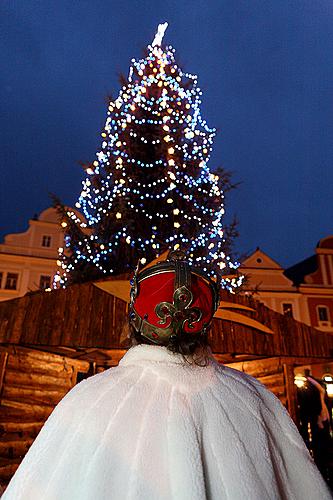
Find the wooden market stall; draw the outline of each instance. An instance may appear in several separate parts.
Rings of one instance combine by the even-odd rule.
[[[51,411],[68,390],[84,377],[118,364],[126,349],[127,304],[124,300],[103,290],[91,282],[47,293],[40,292],[0,303],[0,483],[6,483],[14,472]],[[214,319],[210,337],[212,349],[217,360],[258,378],[282,400],[293,418],[297,421],[296,396],[294,381],[294,367],[300,365],[333,362],[333,337],[275,312],[250,297],[223,293],[219,318]]]

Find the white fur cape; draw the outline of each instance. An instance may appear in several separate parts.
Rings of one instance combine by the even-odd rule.
[[[3,500],[248,500],[327,500],[331,496],[288,413],[275,396],[256,380],[248,375],[220,365],[212,360],[208,367],[193,366],[162,347],[140,345],[130,349],[118,366],[81,382],[69,392],[55,409],[27,454],[3,496]]]

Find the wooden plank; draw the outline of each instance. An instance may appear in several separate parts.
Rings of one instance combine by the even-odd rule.
[[[12,356],[22,359],[25,363],[35,365],[47,367],[51,366],[53,368],[57,365],[64,367],[66,364],[66,367],[76,367],[80,371],[85,371],[89,369],[89,366],[86,361],[48,352],[31,349],[23,347],[10,346],[8,347],[0,347],[0,352],[7,352],[12,355],[10,358],[9,363],[13,363]]]
[[[296,387],[294,381],[294,367],[292,364],[288,364],[284,363],[283,365],[285,382],[286,390],[287,403],[287,407],[288,411],[292,418],[296,422],[297,420],[297,398]]]
[[[4,379],[4,383],[8,385],[18,385],[21,387],[29,387],[33,386],[42,388],[52,386],[63,388],[68,391],[71,387],[71,379],[68,377],[51,376],[48,371],[44,373],[37,373],[27,369],[27,371],[19,371],[7,368]]]
[[[64,319],[64,327],[61,333],[61,338],[59,341],[59,345],[66,346],[71,346],[73,345],[71,341],[72,338],[75,338],[75,334],[77,326],[77,320],[79,313],[77,298],[77,294],[78,286],[71,286],[66,289],[65,301],[66,303]]]
[[[29,296],[25,296],[18,300],[15,309],[14,317],[14,321],[11,332],[10,337],[10,342],[15,343],[19,343],[21,340],[22,332],[28,305],[29,303]]]
[[[87,335],[87,347],[109,347],[109,343],[105,346],[104,339],[102,330],[104,306],[103,301],[103,292],[96,287],[94,287],[92,291],[92,300],[94,305],[90,319],[89,325],[90,325],[88,334]],[[110,326],[110,336],[111,334],[111,324]]]
[[[3,342],[7,342],[7,339],[10,338],[11,333],[10,324],[11,317],[13,316],[13,313],[15,306],[11,300],[7,300],[7,301],[0,303],[0,307],[2,311],[1,317],[0,330],[0,341]]]
[[[267,387],[267,389],[271,391],[274,395],[280,399],[283,397],[285,400],[286,398],[286,389],[285,385],[280,385],[282,386],[271,387]]]
[[[33,404],[38,403],[36,404],[56,405],[63,397],[68,391],[64,390],[54,389],[41,389],[33,387],[31,388],[12,386],[8,386],[4,385],[3,391],[2,398],[8,400],[14,401],[25,402]]]
[[[9,482],[9,481],[16,471],[21,461],[21,457],[17,457],[19,458],[11,459],[0,459],[0,480],[1,484]]]
[[[128,317],[127,304],[119,299],[115,298],[115,307],[117,311],[118,317],[116,321],[115,327],[114,329],[115,335],[112,339],[112,347],[115,348],[122,345],[121,344],[122,332],[128,321]],[[105,329],[105,333],[107,334],[107,329]]]
[[[6,340],[9,338],[11,338],[13,326],[15,321],[15,313],[18,303],[19,302],[9,301],[8,308],[8,318],[6,336]]]
[[[53,322],[53,326],[49,334],[49,345],[59,345],[65,328],[65,324],[66,300],[66,289],[53,290],[55,291],[50,292],[51,297],[54,303]]]
[[[51,293],[43,292],[42,303],[40,309],[40,314],[38,323],[36,326],[36,341],[33,343],[40,344],[48,344],[51,338],[54,325],[55,301]]]
[[[270,358],[250,361],[246,361],[238,363],[229,363],[228,366],[235,368],[257,378],[262,377],[268,376],[282,371],[283,370],[280,358],[276,357],[274,358]]]
[[[21,433],[19,432],[27,433],[30,435],[37,435],[44,424],[44,420],[42,421],[27,422],[19,421],[13,421],[13,418],[9,421],[5,421],[0,414],[0,435],[3,435],[5,433]]]
[[[3,388],[3,383],[6,369],[8,357],[8,353],[6,352],[0,352],[0,399],[2,394]]]
[[[27,357],[10,355],[8,358],[8,367],[13,370],[18,370],[21,372],[28,372],[32,371],[37,374],[45,375],[49,375],[55,377],[60,376],[64,378],[71,378],[73,369],[73,366],[64,364],[56,363],[48,363],[43,364],[37,359],[27,359]]]
[[[27,304],[27,310],[22,327],[22,333],[20,342],[24,343],[38,343],[37,332],[38,327],[43,316],[41,309],[43,304],[43,293],[37,293],[29,296],[29,300]]]
[[[3,457],[14,458],[19,457],[23,457],[26,453],[34,440],[33,438],[23,440],[15,440],[7,442],[0,441],[0,456]]]
[[[283,386],[284,384],[284,376],[283,372],[279,372],[281,373],[275,373],[273,374],[260,377],[256,377],[259,381],[263,383],[266,387],[269,387],[272,391],[273,389],[272,388],[276,386]]]
[[[92,297],[93,293],[93,286],[83,286],[80,292],[80,298],[78,307],[80,311],[76,333],[76,337],[74,337],[72,341],[74,346],[78,346],[86,345],[87,335],[87,324],[89,324],[94,304]]]
[[[26,420],[25,414],[29,415],[30,419],[37,419],[42,418],[46,419],[50,415],[54,408],[54,406],[37,404],[33,403],[13,401],[8,399],[2,398],[0,402],[0,406],[5,407],[1,410],[8,408],[8,409],[17,410],[12,413],[15,415],[21,415]],[[6,414],[5,410],[3,414]]]

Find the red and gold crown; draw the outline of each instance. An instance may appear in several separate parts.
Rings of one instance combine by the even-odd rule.
[[[138,333],[153,343],[161,345],[168,345],[171,335],[181,335],[182,333],[205,334],[219,303],[219,286],[203,270],[190,266],[184,253],[180,251],[172,251],[166,261],[158,263],[139,272],[137,268],[131,283],[130,323]]]

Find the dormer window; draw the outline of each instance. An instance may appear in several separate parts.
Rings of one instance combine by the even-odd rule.
[[[293,316],[293,307],[291,303],[283,303],[282,306],[284,316],[292,318]]]
[[[50,247],[51,245],[51,236],[47,235],[43,235],[42,240],[42,246],[45,247]]]
[[[322,325],[324,323],[329,323],[330,321],[329,312],[328,307],[323,305],[319,305],[318,307],[317,305],[317,313],[318,323]]]

